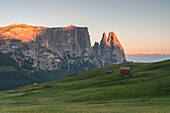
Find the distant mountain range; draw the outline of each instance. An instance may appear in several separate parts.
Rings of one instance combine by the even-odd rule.
[[[168,59],[170,59],[170,54],[126,54],[126,57],[128,61],[141,62],[153,62],[160,61]]]
[[[70,74],[85,71],[96,68],[102,67],[108,65],[117,64],[126,62],[126,60],[123,48],[114,32],[109,32],[108,38],[104,32],[100,44],[96,42],[92,48],[90,41],[90,36],[87,27],[77,27],[73,25],[66,27],[58,27],[50,28],[39,26],[34,26],[23,24],[13,24],[5,27],[0,27],[0,53],[5,54],[12,58],[23,71],[24,72],[39,82],[47,82],[45,81],[55,80]]]

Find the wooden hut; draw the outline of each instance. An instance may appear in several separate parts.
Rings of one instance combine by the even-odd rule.
[[[120,67],[120,74],[121,74],[125,77],[130,77],[131,71],[130,73],[131,68],[129,67]]]

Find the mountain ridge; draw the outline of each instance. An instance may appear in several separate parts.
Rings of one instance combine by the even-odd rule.
[[[22,69],[31,75],[41,70],[46,72],[47,71],[57,71],[59,72],[53,75],[56,76],[59,74],[65,76],[74,73],[85,71],[96,68],[106,66],[106,65],[117,64],[126,62],[124,51],[116,35],[112,32],[110,32],[108,37],[108,41],[100,43],[99,47],[91,46],[90,35],[87,27],[79,27],[72,25],[65,27],[55,27],[51,28],[45,27],[35,26],[23,24],[13,24],[6,27],[0,27],[0,53],[10,54],[10,57],[14,59],[19,65]]]

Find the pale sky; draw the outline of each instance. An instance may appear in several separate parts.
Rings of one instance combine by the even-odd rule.
[[[99,42],[101,40],[103,32],[109,33],[110,31],[114,31],[119,39],[124,48],[126,54],[147,53],[153,53],[170,54],[170,0],[0,0],[0,26],[5,26],[14,23],[23,23],[31,25],[43,26],[52,27],[56,27],[67,26],[71,24],[78,26],[85,26],[89,28],[89,32],[91,37],[91,44],[93,45],[95,41]]]

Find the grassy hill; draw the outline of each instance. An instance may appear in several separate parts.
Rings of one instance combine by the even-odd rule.
[[[170,60],[160,62],[152,63],[128,63],[116,65],[112,65],[84,72],[71,75],[59,80],[54,81],[37,85],[32,85],[11,90],[0,92],[0,104],[1,102],[0,111],[3,112],[65,112],[69,113],[74,112],[87,112],[91,113],[98,112],[121,112],[119,113],[126,112],[132,113],[133,112],[137,113],[144,112],[170,112]],[[123,66],[127,66],[132,67],[131,73],[131,77],[127,78],[123,78],[120,74],[119,68]],[[107,70],[113,70],[113,74],[106,74]],[[146,77],[143,75],[148,75]]]

